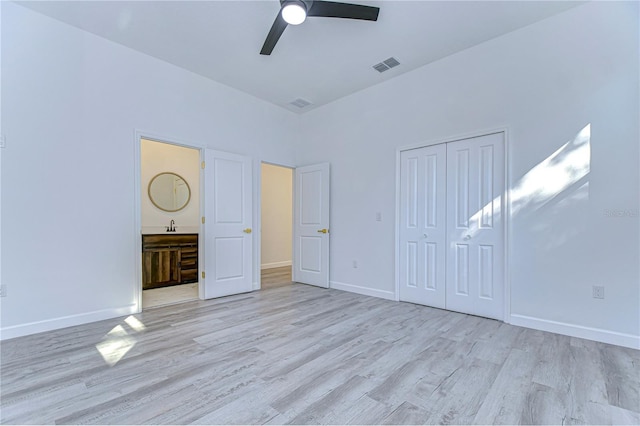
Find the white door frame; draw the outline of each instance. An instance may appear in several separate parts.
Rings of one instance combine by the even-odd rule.
[[[261,257],[261,234],[262,236],[261,220],[262,210],[261,212],[262,188],[262,177],[261,168],[262,164],[267,164],[292,169],[293,173],[293,187],[294,185],[293,202],[291,207],[294,211],[296,202],[295,193],[295,172],[296,168],[301,167],[288,164],[272,162],[262,159],[256,163],[255,175],[257,176],[257,182],[255,191],[257,194],[256,206],[253,207],[256,212],[255,218],[256,224],[254,229],[258,229],[255,243],[254,252],[256,255],[255,267],[257,271],[255,275],[257,278],[254,284],[254,290],[258,290],[261,289],[261,271],[260,267]],[[295,231],[295,219],[291,222],[292,230],[292,248],[294,247]],[[292,252],[292,280],[293,278],[293,271],[296,265],[296,256]],[[331,284],[329,280],[329,288],[331,288]]]
[[[511,209],[509,177],[511,173],[509,158],[509,130],[507,126],[457,135],[428,141],[407,146],[403,146],[396,149],[396,198],[395,221],[395,294],[394,300],[399,301],[400,277],[400,237],[401,187],[401,153],[404,151],[440,144],[490,135],[498,133],[503,133],[504,137],[504,198],[504,220],[503,224],[504,228],[504,257],[503,261],[504,275],[504,315],[503,322],[510,323],[511,310],[510,301],[510,295],[511,277],[509,271],[511,227]]]
[[[262,211],[261,207],[262,203],[262,165],[265,164],[291,169],[293,174],[295,173],[295,166],[272,162],[265,160],[261,160],[257,162],[255,173],[257,177],[257,185],[255,191],[257,195],[256,207],[254,209],[256,212],[256,223],[257,235],[255,244],[258,248],[253,250],[256,254],[257,264],[257,270],[255,273],[254,290],[261,290],[261,251],[262,229]],[[292,226],[292,239],[291,243],[293,248],[293,230],[294,224],[292,219],[291,228]],[[294,204],[293,202],[291,208],[293,213]],[[294,260],[292,255],[292,269]],[[292,174],[292,180],[294,177]]]
[[[201,161],[203,160],[205,145],[184,141],[157,135],[149,132],[136,129],[134,141],[134,228],[135,266],[135,279],[136,287],[134,304],[136,313],[142,312],[142,262],[141,213],[141,196],[142,192],[141,173],[141,141],[142,139],[199,150]],[[204,198],[202,180],[203,182],[203,171],[200,167],[200,194],[199,192],[201,216],[204,207],[203,202]],[[204,289],[200,282],[200,273],[202,266],[199,258],[198,286],[200,299],[204,298]],[[202,238],[199,238],[199,253],[202,253]],[[202,231],[202,224],[199,229]]]
[[[139,314],[142,310],[142,269],[141,265],[142,259],[141,223],[141,139],[145,139],[199,150],[201,161],[204,161],[204,155],[205,149],[216,149],[200,143],[156,134],[145,130],[135,129],[133,142],[134,154],[134,221],[133,234],[135,283],[134,298],[135,312]],[[261,163],[271,164],[295,170],[296,166],[291,164],[273,162],[267,160],[254,158],[252,162],[254,174],[253,181],[254,190],[253,224],[252,228],[261,231]],[[260,232],[253,232],[253,267],[254,275],[253,290],[261,289],[260,267],[261,253],[261,241]],[[204,300],[204,286],[200,285],[201,273],[204,265],[199,257],[199,298]],[[200,184],[200,197],[201,216],[204,216],[204,185]],[[199,237],[199,253],[203,253],[203,239]],[[200,183],[204,181],[204,171],[200,167]],[[202,235],[202,223],[199,230]]]

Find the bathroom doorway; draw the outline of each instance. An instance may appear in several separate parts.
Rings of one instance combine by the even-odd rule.
[[[292,285],[291,273],[292,264],[293,224],[293,175],[294,169],[262,162],[261,167],[261,284],[261,290]]]
[[[142,286],[141,309],[144,309],[199,299],[199,269],[198,260],[200,221],[200,149],[140,137],[140,201],[142,250],[141,262]]]

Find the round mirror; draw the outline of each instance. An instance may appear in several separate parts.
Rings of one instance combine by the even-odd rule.
[[[151,201],[156,207],[164,211],[173,212],[181,210],[189,203],[191,194],[189,185],[182,177],[174,173],[166,172],[157,175],[151,179],[148,188],[148,194]]]

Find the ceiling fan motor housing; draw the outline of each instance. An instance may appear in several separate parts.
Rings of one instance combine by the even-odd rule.
[[[347,3],[319,0],[280,0],[281,8],[269,32],[260,52],[261,55],[270,55],[288,24],[297,25],[303,22],[307,16],[319,17],[340,18],[375,21],[378,19],[379,9],[378,7]],[[298,6],[293,9],[291,14],[285,12],[285,8],[290,5]],[[303,9],[297,13],[295,13],[295,9]]]
[[[282,8],[288,4],[297,4],[301,6],[305,9],[306,12],[309,12],[313,3],[313,0],[280,0],[281,5],[281,9]]]

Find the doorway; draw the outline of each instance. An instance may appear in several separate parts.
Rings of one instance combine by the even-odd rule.
[[[399,243],[399,300],[496,319],[503,320],[505,315],[506,286],[505,281],[505,220],[505,133],[499,132],[400,152]]]
[[[261,167],[261,244],[260,248],[261,258],[260,264],[261,274],[261,290],[292,285],[293,208],[293,181],[294,169],[262,162]]]
[[[141,308],[145,309],[198,299],[199,289],[198,241],[200,230],[200,149],[140,137],[140,217],[142,246],[141,267],[142,283]]]

